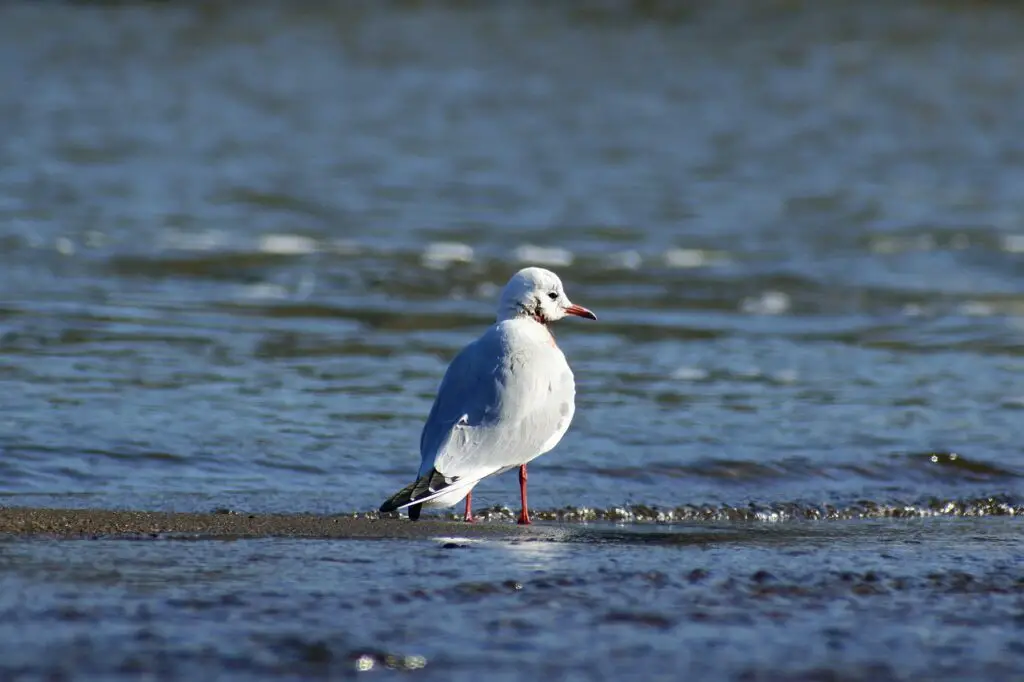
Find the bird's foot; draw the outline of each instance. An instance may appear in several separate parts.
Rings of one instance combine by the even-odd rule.
[[[532,522],[529,516],[526,512],[522,512],[519,517],[517,521],[517,525],[532,525]]]
[[[477,518],[472,515],[467,514],[466,516],[465,514],[463,521],[466,523],[476,523]]]

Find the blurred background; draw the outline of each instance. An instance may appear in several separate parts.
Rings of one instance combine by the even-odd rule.
[[[342,512],[371,510],[416,473],[420,429],[448,360],[493,320],[498,289],[523,264],[544,265],[561,274],[571,298],[597,312],[599,323],[563,323],[556,332],[578,378],[578,415],[562,445],[534,465],[530,500],[543,512],[571,506],[643,516],[645,509],[781,509],[808,514],[866,508],[969,509],[1016,500],[1024,467],[1024,40],[1024,8],[1013,2],[596,1],[552,2],[268,1],[254,2],[6,2],[0,5],[0,491],[8,501],[116,507]],[[478,487],[478,506],[517,505],[516,481],[511,474]]]

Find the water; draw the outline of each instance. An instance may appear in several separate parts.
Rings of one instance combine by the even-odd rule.
[[[104,679],[324,679],[353,677],[359,669],[411,672],[424,679],[562,679],[566,680],[677,679],[680,674],[699,679],[786,680],[1011,679],[1021,667],[1022,578],[1020,524],[1010,519],[766,524],[659,528],[579,527],[541,534],[542,541],[443,540],[409,545],[392,541],[247,540],[232,542],[21,541],[0,544],[0,636],[4,642],[3,672],[15,679],[64,679],[87,675]]]
[[[524,263],[547,265],[563,275],[570,297],[598,313],[600,323],[560,324],[558,338],[577,374],[575,423],[560,446],[531,470],[531,499],[541,518],[686,521],[1018,513],[1024,470],[1024,174],[1021,10],[1006,3],[912,2],[810,6],[781,2],[660,5],[656,3],[345,3],[314,5],[268,2],[251,7],[178,3],[5,3],[0,12],[0,488],[3,504],[174,510],[343,513],[372,510],[415,472],[419,431],[446,362],[493,318],[497,289]],[[519,497],[511,475],[478,486],[475,503],[503,519]],[[94,545],[7,544],[43,563]],[[387,544],[298,545],[300,553],[384,552]],[[118,563],[141,552],[179,551],[113,543],[102,552]],[[646,570],[664,560],[627,544],[619,549]],[[744,566],[745,554],[721,550],[727,565]],[[47,591],[34,572],[17,585]],[[844,521],[824,525],[841,546]],[[471,678],[475,659],[452,656]],[[119,605],[124,586],[102,592]],[[298,559],[273,571],[305,571]]]

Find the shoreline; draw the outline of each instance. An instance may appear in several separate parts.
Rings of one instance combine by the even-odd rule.
[[[123,538],[149,539],[197,537],[207,539],[262,538],[381,539],[441,539],[452,536],[508,539],[543,536],[542,526],[520,526],[504,522],[467,523],[443,519],[428,519],[412,522],[404,518],[381,518],[369,515],[266,514],[237,512],[161,512],[118,510],[17,507],[0,506],[0,537],[43,537],[65,539]]]
[[[606,519],[550,518],[538,513],[532,526],[519,526],[507,518],[483,515],[475,524],[446,517],[425,517],[417,522],[393,516],[381,517],[374,512],[325,515],[309,513],[256,513],[223,509],[207,512],[189,512],[17,506],[0,506],[0,541],[21,538],[37,538],[67,540],[111,539],[142,540],[223,540],[244,539],[429,540],[452,541],[479,539],[560,542],[620,542],[644,544],[693,544],[758,541],[773,537],[773,542],[849,538],[861,536],[865,522],[873,526],[876,537],[890,533],[902,538],[909,523],[918,534],[944,536],[950,531],[949,521],[959,520],[998,535],[1007,532],[1017,535],[1019,515],[896,515],[827,519],[794,518],[788,521],[763,522],[746,519],[682,519],[665,523]]]

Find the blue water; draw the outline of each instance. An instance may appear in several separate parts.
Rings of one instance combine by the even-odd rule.
[[[556,331],[578,380],[575,424],[555,451],[531,464],[531,501],[541,518],[664,521],[1016,514],[1024,489],[1024,91],[1019,86],[1024,16],[1015,4],[918,1],[899,3],[321,3],[4,3],[0,12],[0,504],[151,509],[337,513],[368,511],[412,479],[420,429],[447,361],[493,319],[498,289],[521,265],[545,265],[561,274],[571,298],[599,314],[598,324],[565,322]],[[740,668],[788,671],[793,647],[745,660],[747,635],[726,635],[725,649],[707,660],[664,645],[648,673],[691,665],[707,679],[741,674]],[[474,503],[501,519],[519,502],[516,480],[510,474],[478,486]],[[897,633],[892,650],[862,639],[857,650],[937,680]],[[82,558],[94,545],[14,544],[4,551]],[[115,564],[147,551],[165,558],[182,550],[113,543],[102,550]],[[308,553],[384,552],[383,545],[300,545]],[[134,598],[114,579],[101,599],[121,610]],[[10,588],[55,595],[38,572]],[[773,634],[799,648],[823,616],[803,629]],[[929,640],[931,648],[953,633],[925,618]],[[308,579],[325,595],[349,574]],[[304,562],[276,566],[303,585]],[[544,612],[561,632],[584,622]],[[377,640],[370,637],[329,649],[348,653]],[[467,680],[480,669],[451,653]],[[29,658],[65,641],[45,636]],[[599,655],[593,671],[623,673]],[[309,614],[326,624],[341,607]],[[399,586],[407,576],[388,573],[378,579]],[[381,628],[399,627],[405,616],[391,614]],[[227,669],[219,652],[206,672]],[[613,659],[639,666],[640,652]]]
[[[632,676],[648,679],[823,680],[1012,679],[1020,668],[1021,535],[1013,519],[954,520],[677,526],[660,529],[594,526],[538,533],[538,540],[472,540],[453,537],[416,542],[283,540],[201,541],[0,541],[0,638],[4,643],[0,670],[16,679],[139,679],[346,679],[360,671],[430,680],[515,679],[617,680]]]

